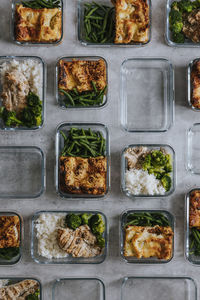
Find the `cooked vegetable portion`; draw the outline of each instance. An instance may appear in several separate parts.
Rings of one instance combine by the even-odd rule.
[[[29,1],[22,1],[23,6],[26,7],[32,8],[34,9],[49,8],[53,9],[51,8],[59,8],[60,6],[60,0],[33,0]]]
[[[126,226],[130,225],[143,226],[153,226],[157,225],[164,226],[170,226],[168,218],[163,214],[162,213],[154,212],[148,213],[150,212],[136,212],[138,213],[134,213],[128,214],[126,221]]]
[[[193,254],[197,256],[199,256],[200,254],[200,190],[195,190],[191,192],[189,198],[189,217],[190,237],[190,252],[191,256]]]
[[[172,33],[172,38],[175,43],[184,43],[185,39],[188,39],[196,43],[200,42],[200,17],[199,19],[200,11],[200,2],[199,0],[195,1],[187,0],[182,0],[180,1],[174,1],[171,6],[171,9],[169,17],[170,29]]]
[[[82,221],[81,217],[77,214],[68,214],[66,217],[66,225],[70,228],[75,230],[77,228],[82,224]]]

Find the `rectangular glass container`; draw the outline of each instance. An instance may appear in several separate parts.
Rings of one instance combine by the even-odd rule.
[[[128,263],[145,264],[159,264],[166,263],[170,262],[173,258],[174,254],[174,235],[173,237],[172,256],[169,260],[163,259],[159,259],[155,257],[147,258],[142,258],[138,259],[137,257],[128,257],[124,256],[123,249],[124,251],[125,234],[125,230],[124,229],[127,222],[127,218],[130,214],[135,213],[162,213],[168,220],[170,225],[175,235],[174,228],[175,228],[174,223],[174,217],[170,212],[163,210],[127,210],[122,213],[121,217],[120,228],[120,250],[122,258]]]
[[[170,30],[169,16],[171,9],[171,4],[176,0],[167,0],[166,5],[166,11],[165,28],[165,38],[167,45],[173,47],[183,47],[181,48],[190,47],[194,47],[192,48],[199,47],[200,45],[200,43],[195,43],[188,39],[185,39],[184,43],[179,43],[173,42],[172,38],[172,34]],[[180,1],[182,0],[177,0]],[[194,0],[190,0],[192,1]]]
[[[173,148],[169,145],[165,144],[133,144],[128,146],[123,150],[121,158],[121,189],[124,194],[129,197],[133,199],[136,198],[158,198],[166,197],[170,195],[175,191],[176,181],[176,161],[175,152]],[[151,195],[141,194],[137,195],[131,194],[131,192],[126,188],[125,175],[125,174],[127,170],[127,160],[125,157],[125,153],[127,149],[135,147],[142,147],[140,146],[146,147],[150,150],[160,150],[160,148],[164,148],[169,155],[170,153],[172,160],[172,170],[171,174],[172,184],[170,190],[163,195],[155,194],[156,195]]]
[[[186,164],[187,170],[194,174],[200,175],[200,123],[195,123],[187,132],[187,162]]]
[[[61,6],[62,20],[61,33],[61,37],[58,41],[50,42],[30,42],[32,41],[25,42],[17,41],[15,37],[15,11],[16,5],[22,2],[22,0],[11,0],[11,37],[15,44],[16,43],[17,45],[30,46],[46,46],[57,45],[61,43],[63,38],[64,30],[64,15],[65,1],[61,0],[60,0]],[[26,2],[32,0],[25,0]]]
[[[36,263],[43,264],[98,264],[102,263],[105,259],[107,254],[108,242],[108,229],[107,220],[106,216],[102,213],[98,211],[39,211],[34,214],[32,218],[31,247],[31,254],[32,258]],[[49,259],[45,257],[40,256],[38,253],[38,244],[37,235],[36,237],[37,232],[35,226],[36,222],[38,218],[42,213],[53,214],[62,214],[77,213],[75,214],[88,213],[97,214],[97,213],[101,215],[105,223],[105,231],[103,236],[105,239],[105,248],[102,254],[98,256],[94,257],[85,258],[83,257],[79,257],[75,258],[70,255],[68,257],[62,258],[55,258]]]
[[[149,9],[149,29],[148,40],[146,43],[134,42],[127,44],[121,43],[123,44],[109,43],[92,43],[88,41],[85,39],[84,20],[84,4],[87,3],[91,3],[94,1],[92,0],[78,0],[78,39],[81,44],[85,46],[96,47],[127,47],[125,48],[134,47],[141,47],[147,45],[151,40],[152,14],[152,9],[151,0],[146,0],[148,1]],[[109,0],[98,0],[97,3],[108,6],[112,7],[113,6]]]
[[[19,254],[14,257],[10,260],[5,260],[7,259],[0,258],[0,265],[13,265],[17,263],[21,260],[22,252],[22,242],[23,228],[23,224],[22,217],[17,213],[12,211],[8,211],[4,212],[5,211],[0,211],[0,217],[5,216],[17,216],[19,218],[20,226],[20,236],[19,240],[20,240],[19,250]]]
[[[174,73],[172,64],[168,60],[160,58],[132,58],[124,61],[121,66],[120,77],[121,119],[121,124],[124,129],[129,132],[165,132],[172,126],[174,118]]]
[[[52,292],[52,300],[62,300],[60,299],[70,300],[74,299],[75,300],[105,300],[105,286],[103,282],[99,279],[97,278],[62,278],[56,280],[53,285]]]
[[[188,102],[190,107],[195,111],[200,111],[200,109],[193,106],[192,101],[191,103],[192,97],[192,92],[193,86],[192,88],[191,74],[193,67],[196,62],[200,60],[199,58],[198,58],[194,60],[189,63],[187,70],[187,76],[188,88],[187,93],[188,91]]]
[[[87,109],[85,110],[92,109],[101,108],[106,106],[108,98],[108,66],[106,61],[103,57],[97,56],[75,56],[73,57],[62,57],[58,60],[56,64],[55,79],[55,96],[59,107],[65,110],[72,109]],[[60,60],[63,60],[71,62],[75,59],[75,60],[92,61],[97,61],[101,58],[104,62],[106,67],[106,80],[107,88],[106,92],[104,96],[104,99],[102,104],[95,106],[90,106],[86,107],[79,105],[81,106],[74,106],[76,107],[70,106],[66,107],[63,103],[64,96],[63,98],[59,93],[58,87],[59,71],[59,64]]]
[[[185,258],[192,264],[196,265],[200,265],[200,256],[194,255],[196,254],[191,254],[190,245],[191,247],[190,239],[190,235],[189,218],[190,200],[190,195],[194,190],[200,191],[200,187],[199,189],[198,187],[191,190],[186,194],[185,201],[185,234],[184,232],[185,238]]]
[[[32,128],[26,127],[6,127],[3,123],[1,119],[0,120],[0,130],[12,131],[16,131],[27,130],[27,131],[36,130],[42,128],[44,123],[45,114],[46,100],[45,101],[46,93],[46,66],[44,62],[40,57],[34,56],[0,56],[0,65],[6,62],[10,62],[14,60],[21,62],[28,60],[32,60],[41,64],[42,72],[42,95],[42,99],[40,99],[42,102],[42,121],[40,125],[39,126],[31,127]],[[0,82],[0,95],[2,91],[1,79]],[[0,107],[2,106],[1,102],[1,98],[0,101]]]
[[[121,292],[121,300],[132,300],[134,294],[134,299],[141,300],[147,299],[154,300],[159,300],[157,299],[164,300],[197,300],[197,287],[196,283],[192,278],[188,277],[170,277],[155,276],[151,277],[125,277],[123,280]]]
[[[32,280],[36,281],[39,285],[39,299],[41,300],[43,299],[42,294],[43,294],[41,282],[37,279],[32,277],[0,277],[0,280],[8,280],[9,285],[18,283],[24,280]]]
[[[41,196],[45,189],[45,160],[43,151],[39,147],[19,146],[1,146],[0,149],[0,198],[18,199],[35,198]]]
[[[84,198],[85,200],[105,197],[108,192],[110,188],[110,155],[109,134],[108,129],[104,124],[98,123],[62,123],[57,127],[56,132],[56,139],[55,150],[56,156],[55,177],[55,182],[56,190],[59,196],[70,199],[77,199]],[[83,194],[71,194],[62,192],[60,186],[59,171],[60,173],[60,159],[59,161],[60,154],[64,146],[64,140],[61,134],[60,135],[60,131],[62,131],[67,134],[69,131],[71,127],[80,128],[81,130],[81,128],[85,130],[90,128],[93,131],[100,131],[106,141],[106,145],[105,156],[107,159],[107,173],[106,186],[106,190],[105,194],[101,195]]]

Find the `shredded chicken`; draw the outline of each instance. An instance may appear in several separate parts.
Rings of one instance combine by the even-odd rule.
[[[92,233],[88,225],[83,225],[74,230],[67,228],[59,228],[57,233],[58,235],[58,243],[60,247],[61,248],[69,254],[70,254],[74,257],[92,257],[97,256],[101,254],[101,249],[96,244],[97,241],[95,236]]]
[[[28,295],[33,294],[37,291],[39,287],[39,283],[35,280],[27,279],[15,284],[13,284],[0,288],[0,300],[25,300]]]
[[[147,147],[139,146],[141,147],[138,147],[128,148],[125,153],[125,158],[127,159],[128,163],[128,169],[132,169],[135,168],[139,169],[141,168],[141,164],[139,162],[140,160],[143,156],[145,154],[148,152]]]
[[[22,73],[17,70],[14,70],[10,72],[6,72],[5,75],[3,85],[3,91],[1,95],[2,100],[3,104],[8,111],[12,111],[19,112],[23,110],[26,106],[27,105],[27,101],[26,99],[29,92],[30,88],[29,84],[26,78]]]

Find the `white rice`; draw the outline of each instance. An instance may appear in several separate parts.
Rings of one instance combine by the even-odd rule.
[[[57,229],[60,227],[64,227],[64,221],[66,214],[58,213],[59,214],[47,213],[42,213],[38,218],[35,225],[36,231],[36,236],[38,240],[38,254],[49,259],[56,258],[63,258],[68,256],[68,254],[60,248],[57,242]]]
[[[40,97],[41,101],[42,99],[43,78],[42,71],[42,63],[38,61],[31,59],[27,59],[22,61],[13,59],[14,60],[12,60],[8,62],[4,62],[0,67],[1,82],[2,86],[4,84],[5,72],[10,72],[16,70],[20,72],[25,76],[29,83],[31,91]]]
[[[140,169],[132,169],[126,171],[125,176],[126,189],[135,195],[143,194],[144,195],[154,195],[158,194],[163,195],[165,194],[165,190],[160,181],[152,174],[148,174],[148,172]]]
[[[9,281],[10,280],[4,279],[2,280],[0,280],[0,288],[1,288],[7,285]]]

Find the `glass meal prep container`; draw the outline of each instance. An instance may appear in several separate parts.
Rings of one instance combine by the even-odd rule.
[[[42,195],[45,189],[45,160],[43,151],[39,147],[25,146],[1,146],[0,149],[0,199],[6,198],[7,199],[19,199],[36,198]]]
[[[24,0],[26,1],[18,0],[11,0],[11,37],[14,42],[15,43],[19,45],[28,46],[42,46],[42,45],[46,46],[57,45],[61,43],[63,39],[64,29],[64,15],[65,1],[61,0],[60,0],[61,12],[61,36],[59,40],[55,41],[43,42],[19,41],[16,39],[15,32],[15,14],[16,6],[17,4],[21,4],[23,2],[28,2],[32,0]],[[50,21],[48,20],[47,20],[48,22]]]
[[[199,228],[195,227],[190,228],[190,221],[189,223],[190,215],[190,201],[191,193],[195,191],[200,192],[200,188],[198,188],[198,187],[191,190],[186,194],[185,201],[185,241],[185,258],[192,264],[198,266],[200,265],[200,255],[196,255],[194,252],[194,248],[192,246],[193,242],[191,240],[192,228],[197,229]],[[198,207],[198,202],[197,204],[197,209]],[[198,240],[198,237],[197,238]]]
[[[147,299],[156,300],[160,299],[161,300],[184,300],[197,300],[197,287],[196,283],[192,278],[188,277],[162,277],[164,276],[140,277],[124,277],[121,290],[121,300],[132,300],[134,294],[134,299],[141,300]]]
[[[105,286],[103,282],[103,281],[98,278],[62,278],[56,280],[53,285],[52,292],[52,300],[60,300],[62,299],[69,300],[73,299],[78,300],[105,300]]]
[[[149,24],[148,41],[143,43],[141,42],[134,42],[126,44],[124,43],[116,43],[112,42],[100,43],[93,43],[86,40],[86,33],[84,27],[84,4],[88,3],[92,4],[93,0],[78,0],[78,39],[81,44],[85,46],[98,47],[141,47],[147,45],[151,41],[151,37],[152,33],[151,34],[152,20],[152,9],[151,0],[147,0],[147,1],[149,8]],[[114,7],[109,0],[98,0],[97,3],[101,5],[105,5],[110,7]]]
[[[121,66],[120,75],[121,122],[122,128],[129,132],[165,132],[172,126],[174,118],[174,72],[172,64],[167,59],[159,58],[132,58],[124,61]]]
[[[188,102],[190,107],[195,111],[200,111],[200,108],[196,108],[192,103],[192,93],[193,89],[191,77],[192,73],[192,71],[194,64],[200,60],[199,58],[198,58],[194,60],[189,63],[187,70],[187,77],[188,87],[187,91],[188,95]]]
[[[105,215],[101,212],[97,211],[39,211],[34,214],[32,218],[31,247],[31,254],[32,258],[36,263],[43,264],[98,264],[102,263],[105,259],[107,254],[108,242],[108,230],[107,219]],[[38,254],[38,242],[36,225],[37,223],[37,219],[43,214],[59,215],[60,214],[63,218],[63,214],[82,214],[86,213],[91,214],[89,213],[96,214],[100,214],[105,224],[105,230],[103,234],[103,238],[105,239],[105,247],[100,255],[93,257],[73,257],[69,254],[67,257],[57,258],[47,258],[42,256]]]
[[[22,247],[23,229],[23,222],[22,218],[18,213],[11,211],[0,211],[0,218],[6,216],[12,217],[14,216],[18,218],[19,220],[19,248],[17,252],[16,251],[16,255],[12,256],[12,258],[7,259],[4,257],[3,256],[1,252],[0,257],[0,265],[13,265],[19,262],[21,258],[22,254]],[[11,254],[7,252],[7,253],[10,257]],[[8,248],[1,248],[0,250],[2,249],[6,249],[5,250]],[[2,235],[0,235],[1,239],[2,241]],[[1,227],[1,233],[3,232]],[[9,250],[12,250],[10,246]],[[12,230],[12,228],[9,229]]]
[[[21,283],[20,286],[16,286],[18,287],[13,290],[15,291],[10,291],[10,294],[14,296],[20,299],[25,296],[33,295],[34,298],[32,299],[38,299],[42,300],[43,299],[42,294],[43,294],[41,282],[37,279],[32,277],[0,277],[0,282],[4,285],[0,289],[4,287],[9,287],[9,285],[14,285],[20,283]],[[25,280],[31,281],[32,282],[27,282],[24,284],[21,282]],[[30,294],[26,293],[30,290],[31,293]],[[23,288],[24,285],[24,290]]]
[[[11,127],[4,125],[2,120],[0,117],[0,130],[12,131],[16,131],[27,130],[27,131],[39,129],[43,127],[45,115],[45,109],[46,103],[45,105],[46,89],[46,66],[44,62],[40,57],[34,56],[0,56],[0,72],[1,70],[1,65],[5,63],[12,63],[13,61],[26,62],[27,60],[31,60],[37,63],[41,64],[42,74],[42,79],[41,77],[42,82],[40,83],[41,87],[41,95],[42,99],[40,98],[42,102],[41,125],[28,128],[30,127]],[[1,79],[0,82],[0,94],[1,94],[3,89]],[[0,107],[2,106],[1,99],[0,100]]]
[[[187,170],[194,174],[200,175],[200,123],[195,123],[187,132],[187,159],[186,166]]]
[[[65,109],[92,109],[105,107],[107,103],[108,93],[108,66],[106,61],[103,57],[97,56],[75,56],[73,57],[62,57],[58,60],[56,64],[55,81],[55,92],[56,90],[55,96],[58,104],[60,108]],[[100,60],[100,59],[104,61],[106,70],[106,82],[107,88],[103,99],[103,103],[102,104],[89,106],[77,105],[76,106],[68,105],[68,108],[64,103],[64,101],[65,97],[60,94],[59,91],[58,85],[59,75],[59,62],[62,60],[69,62],[72,62],[73,60],[90,61],[96,61]]]
[[[173,235],[172,248],[172,255],[170,259],[158,259],[157,257],[143,258],[139,258],[132,256],[125,256],[124,253],[125,233],[125,227],[127,223],[127,217],[134,213],[160,213],[165,217],[166,217],[169,223],[170,228],[171,227],[174,234],[175,235],[174,229],[175,227],[174,221],[174,217],[170,212],[163,210],[126,210],[121,214],[120,227],[120,253],[122,257],[127,263],[146,264],[159,264],[166,263],[170,262],[173,258],[174,254],[174,237]],[[149,226],[151,225],[147,225],[145,226]]]
[[[77,199],[84,198],[85,200],[105,197],[108,192],[110,188],[110,155],[109,134],[108,129],[104,124],[98,123],[62,123],[57,127],[56,132],[56,143],[55,147],[56,157],[55,176],[55,180],[56,192],[57,192],[59,196],[70,199]],[[92,131],[99,132],[101,133],[105,140],[106,145],[105,150],[105,155],[107,163],[106,182],[106,189],[104,194],[88,194],[84,193],[79,194],[67,193],[62,191],[60,181],[60,158],[61,152],[64,146],[64,139],[61,133],[61,131],[65,133],[66,137],[69,132],[71,128],[83,129],[86,130],[91,129]]]
[[[175,152],[173,148],[169,145],[165,144],[131,144],[133,145],[129,145],[122,151],[121,160],[121,189],[124,194],[129,197],[133,199],[136,198],[158,198],[166,197],[170,195],[175,191],[176,181],[176,163]],[[171,187],[169,191],[164,193],[165,194],[156,194],[152,195],[144,194],[134,194],[129,191],[126,185],[125,174],[128,169],[128,164],[127,160],[125,156],[125,152],[129,149],[137,147],[147,147],[147,150],[157,150],[164,149],[168,155],[169,154],[170,154],[172,163],[172,171],[170,175],[171,179]]]
[[[176,0],[167,0],[166,5],[166,13],[165,30],[165,38],[166,42],[169,46],[176,47],[194,47],[199,47],[200,45],[200,43],[195,43],[188,39],[185,39],[184,43],[179,43],[173,42],[172,38],[172,34],[170,28],[169,17],[171,9],[171,4]],[[182,0],[177,0],[180,1]]]

